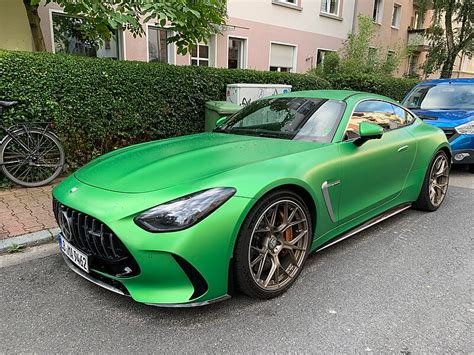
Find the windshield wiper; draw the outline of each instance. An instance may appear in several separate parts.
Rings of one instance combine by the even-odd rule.
[[[226,129],[219,127],[217,127],[213,129],[213,132],[221,133],[225,133],[229,134],[230,133],[228,129]]]

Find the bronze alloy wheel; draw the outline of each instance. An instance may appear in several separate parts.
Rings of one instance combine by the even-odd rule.
[[[442,154],[437,156],[431,168],[430,174],[429,191],[429,197],[432,204],[436,207],[440,206],[444,199],[447,191],[449,179],[449,163],[447,159],[446,155]]]
[[[296,276],[304,261],[307,253],[309,233],[308,224],[308,218],[303,208],[295,201],[288,199],[284,199],[275,202],[266,208],[257,220],[252,231],[248,253],[248,261],[252,277],[256,284],[265,291],[276,291],[283,288]]]

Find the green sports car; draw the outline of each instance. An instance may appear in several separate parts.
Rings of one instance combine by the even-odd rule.
[[[295,282],[309,254],[327,247],[412,206],[425,211],[434,211],[441,205],[447,192],[451,157],[449,144],[442,130],[425,123],[396,102],[383,96],[351,91],[302,91],[264,98],[254,102],[228,118],[219,120],[214,132],[148,142],[113,151],[94,160],[58,185],[53,191],[55,215],[61,229],[59,241],[63,257],[72,270],[92,282],[120,294],[127,295],[139,302],[162,306],[191,306],[207,304],[228,298],[235,289],[253,297],[268,298],[278,296]]]

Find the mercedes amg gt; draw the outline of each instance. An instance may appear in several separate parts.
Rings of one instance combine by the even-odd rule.
[[[257,100],[229,117],[218,120],[216,130],[210,132],[144,143],[113,151],[94,160],[60,183],[53,191],[53,209],[60,228],[59,245],[65,261],[76,273],[98,285],[143,303],[164,306],[191,306],[207,304],[228,298],[236,289],[255,298],[270,298],[280,295],[295,282],[309,254],[332,245],[410,207],[426,211],[436,211],[446,197],[451,159],[450,146],[442,130],[425,123],[409,110],[387,97],[360,92],[329,90],[293,92]]]

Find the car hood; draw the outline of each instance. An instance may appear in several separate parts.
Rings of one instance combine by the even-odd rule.
[[[454,127],[472,120],[474,119],[474,111],[462,110],[429,110],[413,109],[412,111],[419,117],[428,123],[445,127]]]
[[[188,183],[257,162],[293,154],[327,145],[321,143],[302,141],[292,141],[279,139],[216,133],[204,133],[194,135],[156,141],[131,146],[111,152],[94,160],[75,173],[75,177],[80,181],[91,186],[118,192],[137,193],[154,191],[180,184]]]

